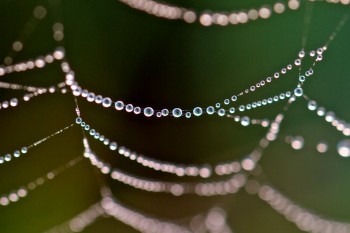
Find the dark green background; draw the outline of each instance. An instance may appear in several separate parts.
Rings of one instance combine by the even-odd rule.
[[[51,37],[51,25],[56,19],[63,20],[65,27],[65,46],[68,60],[82,86],[115,100],[121,99],[142,107],[151,106],[158,109],[180,107],[184,109],[212,105],[239,92],[272,74],[293,61],[301,47],[305,4],[304,0],[300,10],[279,15],[273,15],[269,20],[260,20],[243,25],[222,27],[218,26],[203,27],[198,24],[187,24],[181,21],[169,21],[153,17],[129,8],[115,0],[63,0],[62,4],[48,9],[48,17],[41,22],[25,44],[23,51],[16,57],[15,61],[26,60],[52,51],[56,46]],[[188,195],[175,198],[171,195],[147,193],[112,181],[106,176],[98,175],[86,160],[33,192],[19,202],[0,209],[0,233],[41,232],[69,219],[100,199],[99,180],[108,183],[117,198],[127,205],[143,212],[166,219],[185,219],[193,214],[204,212],[215,204],[227,210],[230,227],[237,233],[257,232],[262,233],[288,232],[293,233],[301,232],[257,197],[246,194],[243,190],[237,194],[211,198]],[[269,147],[261,163],[270,183],[294,201],[324,217],[350,222],[350,211],[349,160],[336,154],[336,144],[343,135],[313,113],[306,110],[306,102],[300,99],[290,109],[281,127],[281,137]],[[102,108],[78,98],[84,119],[103,134],[123,145],[153,158],[180,163],[213,163],[242,158],[253,149],[266,130],[256,126],[245,128],[226,118],[208,117],[185,119],[166,118],[162,119],[149,118]],[[75,117],[74,102],[72,96],[56,94],[39,97],[16,108],[0,110],[0,153],[4,154],[30,144],[73,122]],[[322,105],[335,111],[341,119],[350,119],[349,103],[350,73],[350,25],[346,24],[324,56],[324,60],[315,69],[315,75],[306,83],[304,91]],[[0,167],[0,193],[7,193],[82,154],[83,150],[81,130],[77,126],[33,149],[25,156]],[[46,1],[0,0],[0,58],[4,58],[37,4],[47,5]],[[349,12],[349,7],[317,2],[314,7],[306,49],[316,49],[324,44],[344,13]],[[65,80],[57,62],[42,69],[4,76],[1,80],[17,83],[49,86]],[[104,159],[122,170],[141,176],[165,180],[178,180],[177,177],[149,170],[116,155],[95,141],[90,140],[92,148]],[[172,2],[199,10],[210,9],[223,11],[231,9],[246,9],[274,2],[269,0],[231,1],[192,0]],[[297,72],[292,72],[284,78],[242,99],[242,103],[250,102],[293,89],[297,81]],[[113,219],[104,219],[87,228],[84,232],[134,232],[132,229]],[[283,103],[248,112],[251,117],[272,117],[282,110]],[[305,139],[305,149],[296,152],[283,141],[286,135],[302,135]],[[328,140],[330,151],[323,155],[316,153],[315,146],[319,140]],[[24,93],[1,90],[0,95],[2,101],[15,96],[19,97]]]

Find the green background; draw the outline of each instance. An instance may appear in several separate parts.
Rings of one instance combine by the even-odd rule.
[[[157,109],[180,107],[184,109],[215,104],[247,88],[293,62],[300,48],[304,24],[305,0],[298,11],[288,11],[284,14],[238,26],[204,26],[160,19],[132,9],[115,0],[64,0],[48,10],[47,18],[40,22],[25,44],[23,51],[16,56],[15,61],[25,60],[51,52],[58,45],[52,39],[52,22],[59,20],[64,22],[66,57],[76,74],[76,78],[82,86],[96,93],[143,107],[152,106]],[[185,223],[189,216],[206,211],[217,204],[227,212],[229,224],[234,232],[241,233],[253,232],[268,233],[281,232],[296,233],[301,231],[256,196],[249,195],[243,190],[236,194],[222,197],[199,197],[192,195],[177,197],[167,194],[146,193],[116,182],[96,172],[86,160],[31,193],[19,202],[0,208],[0,232],[42,232],[73,217],[100,199],[99,188],[101,182],[108,184],[117,198],[127,206],[164,219],[181,219],[176,223]],[[299,99],[291,108],[281,126],[281,135],[267,150],[261,163],[269,182],[292,200],[326,218],[350,222],[349,159],[337,156],[336,145],[343,135],[306,108],[306,101]],[[255,147],[267,130],[257,126],[245,127],[234,123],[232,119],[207,116],[189,119],[149,118],[103,108],[79,98],[82,117],[96,129],[118,143],[150,157],[178,163],[215,163],[243,158]],[[71,95],[54,94],[39,97],[16,108],[0,109],[0,154],[5,154],[30,144],[72,123],[75,119],[74,102]],[[304,92],[328,109],[334,110],[341,119],[350,119],[349,102],[350,25],[346,24],[325,54],[324,59],[314,70],[315,74],[305,85]],[[33,149],[26,155],[0,167],[0,193],[7,193],[83,154],[81,129],[74,127]],[[0,0],[0,58],[4,58],[37,4],[47,5],[46,1]],[[325,3],[315,3],[312,16],[306,50],[316,49],[325,43],[344,13],[349,12],[349,7]],[[140,176],[164,180],[177,181],[178,177],[149,170],[123,158],[95,141],[90,140],[93,150],[105,160],[124,171]],[[1,81],[44,86],[53,85],[65,79],[57,62],[44,68],[0,77]],[[250,9],[274,1],[225,1],[195,0],[171,2],[201,11],[207,9],[226,11],[233,9]],[[294,71],[272,84],[240,99],[246,103],[294,89],[299,75]],[[136,232],[114,219],[102,219],[89,227],[83,232]],[[248,116],[273,118],[281,110],[283,103],[273,105],[247,112]],[[283,141],[286,135],[302,135],[305,140],[305,147],[297,152]],[[0,90],[0,100],[23,96],[22,92]],[[329,151],[324,154],[317,153],[315,147],[320,140],[329,141]]]

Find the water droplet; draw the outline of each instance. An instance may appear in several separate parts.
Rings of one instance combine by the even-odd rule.
[[[111,142],[109,146],[110,150],[114,151],[115,150],[117,149],[117,143],[115,142]]]
[[[108,138],[105,138],[103,142],[104,145],[108,145],[110,141]]]
[[[328,144],[325,142],[320,142],[318,143],[316,148],[319,153],[323,153],[327,152],[328,148]]]
[[[245,116],[241,118],[241,125],[244,126],[248,126],[250,123],[250,118],[247,116]]]
[[[304,75],[300,75],[299,77],[299,81],[302,82],[304,82],[306,79]]]
[[[95,98],[95,103],[100,104],[102,103],[103,99],[104,98],[100,95],[97,95]]]
[[[162,116],[162,113],[160,112],[156,112],[156,115],[158,118]]]
[[[301,64],[301,60],[300,59],[296,59],[294,63],[296,66],[300,66]]]
[[[272,80],[272,78],[271,77],[267,77],[266,80],[267,82],[271,82]]]
[[[321,107],[320,106],[317,110],[317,115],[320,116],[324,116],[325,114],[325,108]]]
[[[190,112],[186,112],[185,114],[186,118],[190,118],[191,117],[191,113]]]
[[[5,161],[10,161],[12,157],[11,156],[10,154],[6,154],[4,157]]]
[[[298,150],[302,149],[304,145],[304,141],[303,137],[299,136],[295,136],[297,137],[293,137],[291,141],[291,145],[293,149]]]
[[[300,57],[298,58],[303,58],[305,56],[305,52],[303,51],[304,50],[300,51],[298,55]]]
[[[274,78],[277,78],[275,79],[279,78],[280,75],[277,71],[275,74],[274,72]]]
[[[20,155],[20,153],[17,149],[16,152],[15,150],[13,154],[14,156],[15,157],[19,157]]]
[[[82,119],[79,117],[77,117],[75,122],[78,124],[81,124],[82,123]]]
[[[314,57],[316,53],[314,52],[316,51],[310,51],[310,57]]]
[[[89,125],[85,125],[84,129],[86,130],[86,131],[90,129],[90,126]]]
[[[340,141],[337,145],[337,149],[340,156],[345,157],[349,157],[350,155],[350,140],[348,139],[347,139]]]
[[[128,112],[132,112],[133,110],[133,105],[132,104],[128,104],[125,106],[125,110]]]
[[[229,99],[225,99],[224,102],[225,105],[228,105],[230,103]]]
[[[104,98],[102,102],[102,106],[107,108],[111,106],[112,102],[113,101],[109,98],[107,97],[105,98]]]
[[[218,112],[219,117],[220,116],[224,116],[225,114],[225,110],[223,109],[219,109]]]
[[[232,102],[233,101],[237,101],[237,96],[235,95],[231,97]]]
[[[335,116],[334,112],[330,112],[332,111],[328,112],[327,112],[325,116],[325,120],[328,122],[332,122],[335,118]]]
[[[317,105],[316,101],[311,100],[311,101],[308,102],[308,109],[312,111],[316,110],[317,106]]]
[[[235,108],[233,107],[232,106],[229,110],[229,111],[232,115],[235,111]]]
[[[21,151],[23,154],[27,153],[28,150],[27,147],[23,147],[22,146]]]
[[[134,114],[140,114],[141,112],[141,108],[139,107],[135,107],[134,110]]]
[[[212,115],[215,111],[215,109],[211,106],[209,106],[209,108],[208,106],[206,110],[207,114]]]
[[[161,112],[164,117],[168,116],[169,114],[169,110],[167,109],[163,109]]]
[[[0,157],[0,164],[3,164],[4,162],[4,158],[2,157]]]
[[[122,101],[119,101],[115,102],[115,109],[118,110],[122,110],[124,107],[124,103]]]
[[[195,107],[193,110],[193,114],[196,116],[201,116],[203,112],[202,110],[203,109],[199,107]]]
[[[220,106],[220,103],[216,103],[215,107],[218,108],[220,108],[221,104]]]
[[[176,108],[172,110],[172,115],[177,118],[182,116],[182,110],[180,108]]]
[[[145,113],[143,114],[147,117],[149,117],[153,115],[154,113],[154,112],[153,108],[149,107],[146,107],[143,112]]]
[[[12,98],[10,101],[10,105],[13,107],[17,106],[18,104],[18,99],[16,98]]]
[[[91,93],[88,94],[87,99],[88,102],[93,102],[95,99],[95,94],[91,92]]]
[[[299,97],[303,95],[303,89],[301,87],[297,87],[294,91],[295,96]]]
[[[81,127],[85,127],[86,123],[85,122],[81,122]]]
[[[93,136],[95,135],[96,131],[93,129],[92,128],[89,132],[90,135]]]
[[[245,110],[245,106],[244,105],[240,105],[239,107],[239,111],[241,111],[241,112]]]

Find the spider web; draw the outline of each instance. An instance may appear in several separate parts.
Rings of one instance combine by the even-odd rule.
[[[144,107],[152,105],[157,109],[181,106],[185,109],[201,106],[214,105],[238,90],[243,90],[294,60],[301,47],[300,38],[307,38],[306,51],[323,46],[348,8],[320,3],[315,4],[313,13],[300,11],[269,19],[265,22],[258,21],[235,28],[203,28],[198,25],[184,25],[179,22],[167,22],[141,15],[114,2],[102,3],[90,3],[80,9],[81,17],[76,18],[78,3],[66,3],[63,8],[56,2],[50,2],[53,7],[48,9],[47,18],[53,17],[54,22],[64,20],[65,39],[58,43],[52,40],[52,22],[47,19],[41,21],[33,32],[29,31],[23,51],[14,55],[14,62],[47,54],[58,46],[63,46],[67,54],[67,59],[81,85],[116,100],[121,98]],[[170,195],[144,193],[114,182],[91,169],[91,165],[85,162],[76,165],[18,202],[2,209],[2,232],[40,232],[67,220],[101,199],[99,187],[108,185],[118,199],[132,208],[141,210],[166,219],[181,219],[175,222],[181,225],[187,222],[194,213],[204,212],[217,204],[226,211],[228,223],[235,232],[268,232],[277,231],[300,232],[279,215],[275,216],[273,211],[242,191],[237,194],[212,198],[188,196],[174,197]],[[259,176],[259,181],[271,183],[293,200],[329,219],[346,220],[350,217],[347,209],[346,158],[340,158],[336,151],[336,145],[344,136],[323,120],[307,110],[307,101],[299,99],[290,108],[281,129],[279,139],[268,148],[261,163],[267,178]],[[253,127],[245,128],[234,124],[232,119],[206,116],[197,119],[147,118],[123,112],[117,113],[111,109],[104,110],[79,98],[78,102],[83,119],[118,142],[155,159],[183,164],[215,164],[223,161],[240,160],[254,148],[267,131],[263,128]],[[2,149],[3,154],[30,144],[74,122],[75,116],[75,103],[68,89],[66,94],[43,95],[15,108],[1,109]],[[23,157],[2,165],[2,193],[7,193],[14,188],[21,186],[83,154],[81,133],[77,126],[39,145]],[[304,91],[321,105],[336,112],[340,118],[349,119],[347,86],[347,30],[343,29],[324,56],[325,60],[314,69],[315,74],[305,83]],[[107,149],[89,137],[91,149],[113,166],[139,176],[176,182],[196,182],[195,178],[180,178],[146,169],[122,158],[117,158]],[[36,86],[51,86],[64,81],[59,61],[43,68],[3,76],[1,81]],[[31,13],[29,3],[3,4],[12,8],[3,17],[3,31],[9,32],[3,39],[2,53],[4,58],[18,34]],[[294,70],[284,80],[280,79],[269,86],[243,98],[242,102],[250,102],[278,94],[282,91],[294,89],[299,72]],[[246,113],[254,117],[272,119],[283,107],[283,103],[278,103]],[[87,228],[87,232],[105,231],[116,228],[122,232],[130,232],[128,228],[112,221],[104,220]],[[303,135],[306,147],[299,151],[292,150],[283,140],[287,135]],[[321,140],[327,140],[330,148],[327,154],[321,155],[315,151],[315,145]],[[21,98],[23,92],[1,91],[1,99]],[[12,26],[7,23],[15,20],[11,12],[24,16],[16,19],[17,27]],[[333,13],[332,17],[323,17],[330,8]],[[59,10],[63,11],[64,19],[57,18]],[[146,21],[150,26],[146,27],[140,20]],[[303,63],[301,71],[309,65]],[[307,17],[311,19],[309,27]]]

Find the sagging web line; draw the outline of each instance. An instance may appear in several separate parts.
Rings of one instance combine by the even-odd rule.
[[[2,69],[7,73],[10,73],[14,71],[23,71],[27,69],[22,67],[24,66],[6,66],[6,67]],[[299,95],[300,96],[302,96],[303,95],[302,90],[300,87],[297,87],[294,91],[294,95],[289,98],[289,104],[295,101],[295,97]],[[39,59],[34,63],[38,68],[39,68],[43,67],[45,63],[43,63],[43,59]],[[305,74],[305,76],[309,76],[313,74],[313,70],[311,69],[312,70],[308,70]],[[14,104],[16,101],[11,101],[10,100],[10,106],[14,106],[17,106],[17,104]],[[8,103],[3,103],[2,106],[4,108],[8,107],[9,105]],[[47,59],[44,59],[45,61],[51,61],[51,57],[50,56],[46,56]],[[11,88],[11,84],[5,84],[2,86],[6,86]],[[64,63],[62,66],[64,70],[64,66],[67,65],[69,66],[68,63]],[[335,36],[331,36],[329,40],[333,40]],[[62,52],[60,49],[55,52],[57,52],[62,54]],[[310,53],[310,57],[311,55],[316,53],[311,51]],[[299,78],[300,82],[302,83],[306,80],[300,80],[300,76]],[[303,57],[302,52],[301,54],[300,52],[299,57]],[[70,86],[74,86],[72,84],[66,83]],[[343,18],[343,23],[340,24],[344,24],[345,20]],[[43,89],[37,88],[37,90],[41,90]],[[41,91],[35,92],[34,90],[34,93],[38,93]],[[18,152],[14,153],[14,154],[18,155]],[[63,58],[63,57],[59,59],[56,60],[64,59]],[[76,89],[72,88],[74,92],[74,89],[76,92]],[[328,45],[329,43],[330,42],[325,43]],[[104,166],[100,167],[102,168],[106,167]],[[322,55],[323,54],[318,54],[318,55]],[[307,75],[307,72],[308,72],[309,75]],[[316,63],[313,64],[313,65],[314,66]],[[274,128],[273,126],[270,128]],[[22,64],[19,65],[23,65],[23,62]],[[339,28],[338,32],[340,30]],[[31,66],[32,65],[28,66],[31,67]],[[312,72],[312,74],[309,73]],[[14,86],[12,86],[12,87],[16,87]],[[243,165],[242,163],[241,167]],[[11,198],[14,199],[16,199],[15,198]],[[70,71],[72,70],[67,70]],[[11,104],[11,102],[12,102],[12,105]],[[175,115],[177,114],[172,114]],[[269,140],[272,141],[274,140]],[[248,170],[250,169],[245,169]],[[323,51],[321,52],[323,53]],[[312,55],[314,56],[316,55]],[[52,57],[54,57],[53,55]],[[47,62],[49,63],[51,62]],[[30,62],[29,64],[31,64]],[[64,90],[63,92],[65,92]],[[275,134],[277,134],[276,132]],[[111,146],[110,144],[109,146]],[[13,197],[13,195],[11,196]],[[301,62],[300,63],[301,65]],[[288,69],[288,66],[287,67]],[[96,103],[96,100],[95,101]],[[91,133],[91,130],[90,131]]]

